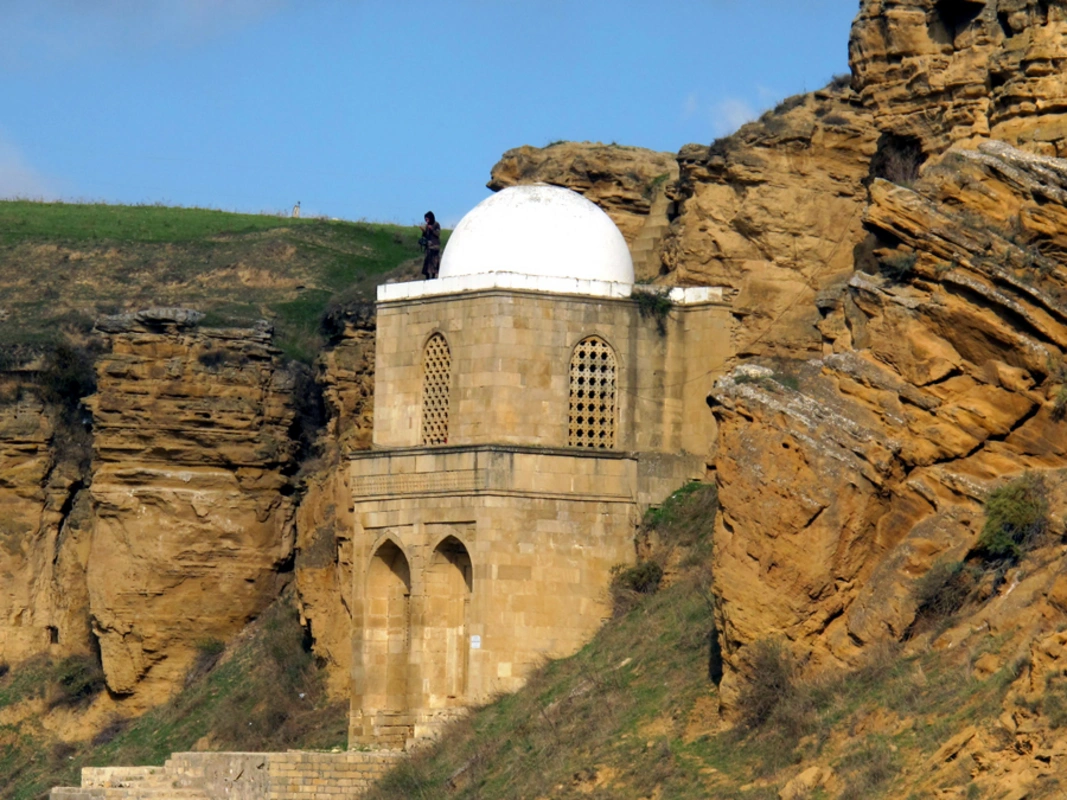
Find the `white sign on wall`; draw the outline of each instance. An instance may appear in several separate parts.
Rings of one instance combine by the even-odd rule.
[[[470,649],[481,649],[481,635],[472,635],[470,638]]]

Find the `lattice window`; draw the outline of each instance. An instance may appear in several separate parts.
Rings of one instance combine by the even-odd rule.
[[[615,355],[611,347],[604,340],[594,336],[584,340],[577,345],[573,353],[570,365],[570,393],[569,442],[570,446],[610,449],[615,447],[616,408],[617,402],[617,371]]]
[[[451,353],[445,338],[440,334],[435,334],[429,340],[424,351],[423,374],[422,429],[422,444],[427,445],[447,444],[448,440],[450,387],[451,381]]]

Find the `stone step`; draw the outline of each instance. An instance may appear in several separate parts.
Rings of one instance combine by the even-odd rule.
[[[166,788],[168,779],[166,767],[150,766],[148,767],[88,767],[82,768],[81,788],[123,788],[153,784],[157,785],[161,788]]]
[[[205,792],[193,788],[153,787],[140,786],[136,787],[54,787],[50,793],[50,800],[212,800]]]

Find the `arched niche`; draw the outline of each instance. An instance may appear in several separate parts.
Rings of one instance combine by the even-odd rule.
[[[364,709],[382,711],[402,711],[408,708],[408,690],[407,681],[410,646],[410,610],[411,576],[409,563],[402,550],[392,541],[386,540],[377,550],[371,560],[365,585],[363,636],[365,685],[363,696]]]
[[[469,628],[470,604],[473,591],[473,576],[472,563],[467,549],[459,539],[449,535],[435,548],[425,573],[426,611],[424,617],[424,636],[423,683],[427,695],[425,700],[430,708],[445,708],[466,704],[470,643]]]

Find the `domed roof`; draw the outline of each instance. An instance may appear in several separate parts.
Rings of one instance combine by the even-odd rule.
[[[532,276],[634,284],[634,271],[629,249],[623,236],[607,214],[593,203],[574,191],[559,187],[540,184],[509,187],[482,201],[463,218],[454,230],[444,250],[439,277],[448,278],[495,273],[513,273]]]

